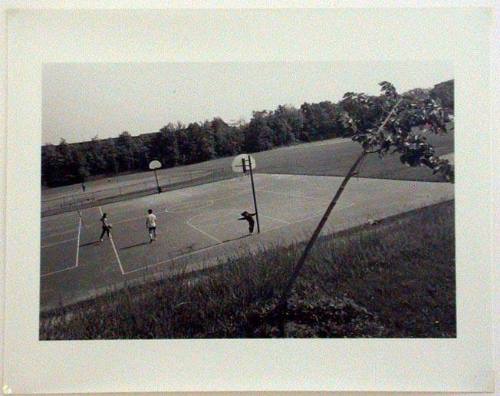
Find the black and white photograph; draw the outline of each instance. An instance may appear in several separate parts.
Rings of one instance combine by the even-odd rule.
[[[316,392],[422,394],[493,392],[498,384],[498,367],[494,346],[498,338],[496,212],[498,154],[498,69],[500,8],[476,1],[360,1],[162,0],[7,0],[0,21],[6,67],[2,75],[6,95],[0,98],[6,117],[0,117],[0,192],[4,209],[0,211],[0,374],[4,394],[74,394],[171,392],[181,394]]]
[[[309,62],[45,63],[42,69],[41,218],[39,340],[254,338],[453,338],[457,336],[455,263],[454,138],[455,97],[453,64],[444,62]]]

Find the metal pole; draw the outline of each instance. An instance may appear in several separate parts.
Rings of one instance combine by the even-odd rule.
[[[250,169],[251,182],[253,197],[255,212],[256,213],[257,229],[258,233],[260,233],[260,229],[259,216],[257,206],[256,196],[254,183],[252,166],[251,159],[251,158],[252,157],[248,156],[249,169]]]
[[[159,183],[157,175],[157,172],[155,168],[154,171],[154,172],[157,185],[158,193],[161,193],[161,189]]]

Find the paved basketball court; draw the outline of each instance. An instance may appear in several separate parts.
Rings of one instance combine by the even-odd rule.
[[[341,181],[341,177],[257,174],[255,180],[260,218],[261,233],[249,236],[247,222],[237,220],[243,210],[253,211],[250,179],[246,176],[83,210],[80,214],[73,212],[42,218],[41,237],[41,309],[72,302],[130,282],[140,281],[152,275],[161,276],[183,271],[189,271],[212,265],[225,258],[273,245],[283,245],[308,238]],[[453,184],[353,178],[332,214],[324,232],[337,231],[396,214],[453,198]],[[150,244],[145,222],[146,212],[150,207],[158,217],[157,240]],[[101,229],[100,218],[104,211],[113,225],[111,238],[99,243]]]

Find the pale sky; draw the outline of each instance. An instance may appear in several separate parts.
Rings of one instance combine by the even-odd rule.
[[[219,116],[228,122],[242,118],[248,121],[253,111],[274,109],[282,103],[299,107],[303,102],[338,101],[346,91],[378,94],[379,88],[378,83],[385,80],[393,83],[400,92],[415,88],[430,88],[435,84],[453,78],[453,67],[446,63],[345,62],[339,63],[140,63],[118,64],[45,64],[43,70],[42,143],[58,143],[61,137],[70,142],[86,141],[97,135],[101,138],[115,137],[125,130],[134,135],[157,131],[169,122],[199,122]]]

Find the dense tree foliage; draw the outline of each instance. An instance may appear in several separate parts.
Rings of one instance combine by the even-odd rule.
[[[454,106],[454,80],[449,80],[435,85],[433,89],[429,92],[431,97],[435,99],[439,99],[444,109],[450,112],[453,112]]]
[[[69,144],[62,139],[58,145],[49,144],[42,146],[42,183],[50,187],[81,182],[89,178],[148,169],[148,163],[153,159],[159,159],[164,167],[171,167],[199,162],[221,157],[230,156],[243,152],[257,152],[299,142],[307,142],[337,137],[354,136],[353,129],[349,123],[355,118],[358,130],[367,130],[378,120],[386,102],[384,95],[370,96],[348,93],[337,103],[326,101],[318,103],[304,103],[298,109],[291,106],[280,105],[273,111],[255,111],[248,123],[242,122],[230,125],[220,118],[200,123],[195,122],[188,125],[169,123],[157,132],[133,136],[127,132],[122,132],[117,138],[99,139],[96,135],[91,141]],[[453,79],[436,85],[433,89],[415,89],[406,93],[404,97],[419,99],[430,97],[437,102],[449,113],[453,113]],[[366,106],[363,100],[368,101],[370,105]]]
[[[375,153],[382,157],[389,153],[398,153],[402,163],[411,167],[420,166],[425,166],[442,175],[449,181],[454,181],[454,169],[448,160],[439,158],[435,153],[434,149],[428,142],[426,134],[435,134],[446,133],[446,124],[449,120],[449,113],[438,98],[434,98],[432,92],[425,90],[413,90],[403,94],[399,94],[391,83],[385,81],[380,84],[382,92],[379,98],[384,98],[383,101],[375,100],[363,94],[345,94],[344,100],[354,101],[361,107],[366,109],[363,114],[378,113],[380,118],[372,124],[366,123],[357,113],[347,112],[345,118],[352,132],[353,140],[361,144],[365,153]]]

